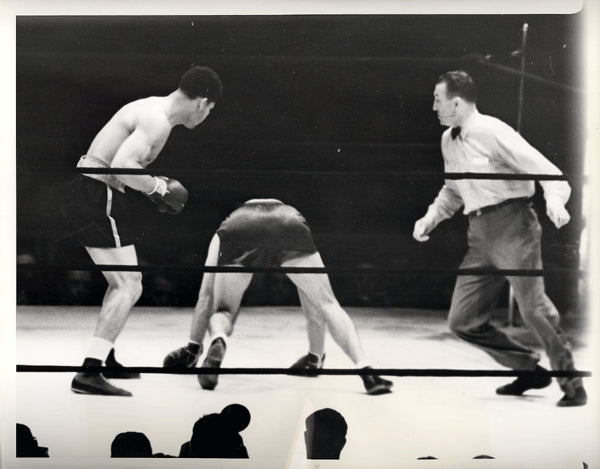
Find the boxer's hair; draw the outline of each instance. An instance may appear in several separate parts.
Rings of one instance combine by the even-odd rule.
[[[216,103],[222,97],[223,91],[223,86],[219,75],[209,67],[197,65],[192,65],[182,76],[179,84],[179,88],[188,98],[193,99],[200,97],[204,97],[210,102]]]
[[[455,70],[446,72],[439,76],[436,84],[442,83],[446,83],[447,90],[446,93],[450,99],[457,96],[470,103],[476,103],[477,99],[477,88],[471,76],[466,72],[462,70]]]

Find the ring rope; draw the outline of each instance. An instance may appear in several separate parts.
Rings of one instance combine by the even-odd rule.
[[[191,273],[264,273],[307,274],[379,274],[418,275],[443,274],[464,276],[469,275],[522,276],[526,277],[541,276],[552,276],[569,274],[582,276],[586,274],[585,270],[563,268],[545,269],[506,269],[484,268],[434,269],[406,269],[367,267],[348,268],[314,267],[254,267],[232,266],[196,266],[171,264],[155,265],[87,264],[50,265],[46,264],[17,264],[19,270],[32,271],[60,272],[70,270],[115,271],[147,272],[164,271],[175,271]]]
[[[211,368],[206,367],[190,368],[136,367],[108,367],[104,366],[92,367],[57,365],[27,365],[19,364],[15,366],[17,372],[48,372],[52,373],[69,372],[110,372],[121,373],[134,372],[152,374],[190,374],[194,375],[207,374],[240,375],[297,375],[302,376],[311,375],[355,375],[366,376],[377,375],[425,377],[509,377],[513,376],[524,377],[538,376],[542,374],[551,377],[589,377],[593,375],[590,371],[568,370],[555,370],[542,373],[530,370],[486,370],[464,369],[413,369],[383,368],[362,368],[358,369],[342,368],[307,370],[284,368]]]
[[[441,177],[454,180],[467,179],[514,180],[568,180],[576,178],[588,179],[584,176],[569,174],[536,174],[492,173],[458,172],[447,172],[443,173],[437,172],[411,171],[316,171],[292,170],[245,170],[211,169],[204,170],[196,168],[170,169],[151,169],[111,168],[92,168],[78,167],[71,168],[72,172],[90,174],[113,174],[146,175],[185,174],[215,175],[220,174],[233,174],[246,175],[269,174],[311,175],[336,176],[402,177],[419,178],[426,178]]]

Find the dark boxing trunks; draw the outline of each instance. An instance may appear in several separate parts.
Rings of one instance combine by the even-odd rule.
[[[112,188],[105,183],[79,173],[68,183],[60,207],[62,215],[66,223],[67,232],[65,237],[70,238],[84,246],[91,247],[121,247],[132,243],[131,239],[126,239],[123,222],[127,220],[127,198],[125,194]]]
[[[248,267],[277,267],[287,260],[313,254],[317,252],[310,230],[303,216],[293,207],[273,199],[256,199],[246,203],[237,209],[222,223],[217,231],[220,241],[219,265],[231,265],[236,264]]]

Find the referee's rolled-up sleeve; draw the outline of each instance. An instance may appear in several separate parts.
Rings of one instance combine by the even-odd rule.
[[[453,180],[446,180],[444,185],[441,189],[433,203],[428,207],[427,216],[432,217],[437,224],[443,220],[452,217],[460,208],[463,204],[463,201],[457,189],[456,182]]]
[[[517,132],[509,126],[505,124],[498,129],[495,134],[495,139],[497,154],[505,164],[515,169],[518,173],[525,174],[537,174],[562,175],[561,170],[543,156],[540,152],[531,145]],[[552,180],[550,181],[539,181],[544,191],[544,196],[546,200],[555,197],[559,198],[563,204],[567,202],[570,196],[571,189],[567,181]]]

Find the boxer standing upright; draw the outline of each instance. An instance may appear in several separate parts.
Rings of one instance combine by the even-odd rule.
[[[223,87],[219,76],[210,68],[194,65],[182,75],[178,88],[166,96],[144,98],[132,102],[122,107],[97,134],[85,155],[80,158],[77,166],[87,168],[112,168],[143,169],[155,160],[165,144],[173,128],[180,124],[191,130],[203,122],[222,95]],[[132,242],[121,237],[123,223],[127,221],[126,217],[117,219],[115,215],[125,205],[127,197],[126,188],[139,191],[151,198],[161,212],[179,214],[187,200],[187,192],[177,180],[146,175],[106,174],[78,174],[69,183],[60,208],[69,228],[69,234],[85,247],[94,264],[138,265],[136,250]],[[120,366],[114,355],[114,343],[124,326],[130,311],[142,293],[141,272],[103,271],[108,285],[97,322],[96,329],[83,364],[84,368],[100,366],[104,360],[107,366]],[[104,377],[138,378],[139,374],[117,373],[113,375],[84,371],[76,374],[72,382],[72,390],[77,393],[125,396],[131,396],[130,392],[112,385]]]

